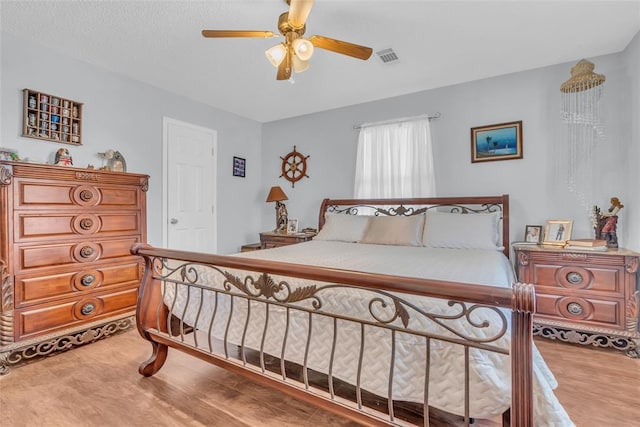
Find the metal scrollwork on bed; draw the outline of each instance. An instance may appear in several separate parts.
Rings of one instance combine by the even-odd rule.
[[[166,259],[155,258],[153,262],[155,269],[154,279],[179,285],[190,285],[198,289],[214,291],[258,301],[271,299],[273,304],[286,306],[293,303],[310,302],[310,308],[299,305],[295,308],[302,311],[311,311],[345,320],[367,324],[387,325],[391,328],[426,337],[425,332],[410,328],[411,313],[433,322],[456,337],[474,343],[486,343],[495,342],[505,335],[507,328],[507,320],[503,311],[496,307],[451,300],[446,305],[453,308],[453,312],[449,314],[426,311],[410,301],[385,291],[359,288],[352,286],[331,284],[321,285],[312,285],[294,288],[285,280],[274,280],[269,274],[263,273],[257,276],[246,275],[243,279],[225,270],[205,264],[184,263],[178,266],[169,267]],[[366,291],[368,300],[367,304],[370,319],[323,311],[323,295],[336,290],[351,290]],[[465,333],[446,323],[455,320],[464,320],[471,328],[486,329],[492,326],[492,320],[498,322],[497,327],[491,334],[480,338]],[[211,280],[200,280],[200,273],[204,269],[219,274],[224,280],[221,287],[212,286]],[[477,314],[478,319],[471,319],[474,312],[486,310],[494,314],[493,319],[483,319]],[[493,350],[508,355],[508,350],[494,346]],[[452,340],[452,338],[440,335],[436,338],[443,340]],[[393,325],[399,319],[403,328]],[[175,308],[175,292],[171,307]]]

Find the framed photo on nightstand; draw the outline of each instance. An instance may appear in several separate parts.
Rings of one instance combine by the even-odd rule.
[[[287,234],[294,234],[298,233],[298,219],[288,219],[287,226]]]
[[[557,245],[564,246],[571,237],[572,225],[572,220],[548,220],[545,227],[545,231],[543,243],[545,245]]]
[[[543,235],[543,227],[540,225],[526,225],[525,232],[524,243],[531,244],[541,244]]]

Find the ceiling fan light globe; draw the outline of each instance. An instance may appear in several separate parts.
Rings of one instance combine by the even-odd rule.
[[[277,68],[282,62],[286,58],[287,50],[283,43],[279,43],[279,44],[270,48],[265,51],[265,54],[267,58],[272,65]]]
[[[310,65],[308,61],[304,61],[300,59],[295,55],[293,57],[293,68],[296,73],[301,73],[308,69]]]
[[[309,60],[312,56],[314,51],[314,47],[312,43],[308,39],[302,38],[298,38],[293,41],[292,46],[295,54],[300,60],[305,61]]]

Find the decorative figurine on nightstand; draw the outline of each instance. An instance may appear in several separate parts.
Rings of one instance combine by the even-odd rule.
[[[72,158],[67,148],[61,148],[56,152],[55,159],[55,165],[62,166],[71,166],[73,165]]]
[[[279,186],[275,186],[270,189],[266,202],[276,202],[275,210],[276,212],[276,227],[274,231],[278,233],[287,233],[288,216],[285,204],[284,205],[283,201],[288,200],[287,196]]]
[[[592,217],[595,234],[595,238],[606,240],[608,248],[618,248],[617,229],[618,213],[624,206],[617,197],[612,197],[610,201],[611,205],[607,212],[603,213],[601,211],[597,206],[593,207]]]

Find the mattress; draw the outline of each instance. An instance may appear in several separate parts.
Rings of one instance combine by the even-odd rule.
[[[422,337],[399,332],[372,326],[362,327],[357,323],[314,314],[311,326],[307,312],[288,310],[284,307],[264,304],[209,291],[200,292],[188,291],[186,286],[177,285],[177,296],[174,286],[166,286],[164,300],[174,314],[190,325],[214,338],[262,350],[278,358],[284,350],[284,359],[300,364],[306,363],[309,368],[355,384],[358,378],[359,350],[363,348],[360,387],[385,398],[422,403],[424,399],[425,359],[427,341]],[[512,266],[503,253],[495,250],[451,249],[363,244],[331,241],[311,241],[295,245],[241,254],[235,256],[375,273],[505,287],[510,287],[515,280]],[[500,415],[510,407],[510,361],[507,355],[476,349],[469,349],[470,415],[475,418],[490,418]],[[464,316],[440,324],[421,314],[420,310],[440,316],[456,316],[461,308],[444,300],[400,294],[416,311],[410,310],[408,324],[411,329],[452,338],[463,336],[478,339],[494,336],[502,327],[501,313],[510,322],[510,313],[506,310],[479,309],[468,315],[473,322],[489,321],[489,327],[479,329],[471,326]],[[429,405],[454,414],[464,415],[464,347],[441,340],[430,339]],[[384,321],[392,319],[395,311],[390,298],[385,305],[370,302],[381,295],[357,288],[332,287],[325,291],[316,293],[321,297],[321,310],[342,315],[372,320],[372,313]],[[553,393],[557,382],[534,346],[534,413],[537,426],[569,426],[573,424]],[[219,271],[201,266],[197,268],[200,284],[205,283],[213,289],[222,289],[225,279]],[[285,281],[286,285],[279,288],[280,296],[317,283],[294,278],[275,276],[275,282]],[[504,349],[510,349],[510,337],[508,332],[492,344]],[[227,273],[243,279],[248,275],[257,279],[259,274],[226,269]],[[394,353],[393,381],[389,384],[389,366]],[[301,307],[311,308],[312,299],[296,303]],[[401,326],[402,319],[396,317],[390,324]],[[309,352],[305,351],[309,334]],[[205,347],[203,339],[198,346]]]

